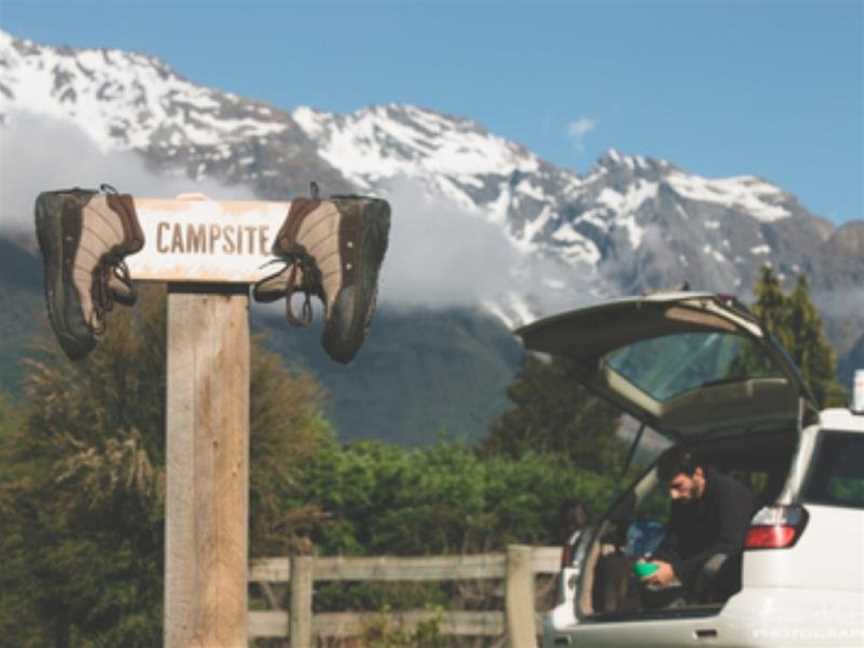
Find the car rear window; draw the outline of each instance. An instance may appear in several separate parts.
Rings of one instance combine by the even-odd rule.
[[[852,433],[826,431],[822,433],[816,452],[815,460],[804,493],[805,501],[814,503],[859,508],[864,508],[864,435]]]
[[[783,377],[782,371],[777,367],[757,342],[736,334],[698,332],[694,333],[682,333],[639,341],[616,350],[607,355],[607,365],[656,401],[665,401],[696,388],[732,381],[746,380],[750,378]]]

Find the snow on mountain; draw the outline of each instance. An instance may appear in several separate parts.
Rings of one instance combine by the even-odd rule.
[[[474,121],[408,105],[372,106],[343,116],[301,106],[289,112],[192,83],[155,58],[124,51],[43,46],[0,32],[0,121],[12,127],[16,109],[73,121],[106,150],[136,150],[154,166],[176,174],[249,184],[263,198],[282,198],[304,191],[313,178],[329,192],[356,191],[386,194],[403,178],[461,210],[499,226],[520,254],[512,270],[516,289],[528,289],[519,276],[537,276],[529,267],[541,258],[545,268],[558,268],[541,290],[575,295],[638,292],[687,282],[700,288],[727,290],[751,285],[760,265],[770,261],[782,272],[810,266],[818,248],[834,232],[830,224],[809,214],[792,195],[757,177],[706,178],[687,172],[664,160],[610,150],[584,175],[550,164],[520,145],[493,134]],[[523,295],[508,301],[506,320],[528,317],[531,298]]]
[[[198,180],[209,177],[229,184],[247,184],[264,198],[281,198],[306,189],[312,177],[341,192],[353,188],[340,173],[316,155],[316,147],[285,111],[229,93],[194,84],[154,57],[112,49],[76,49],[40,45],[28,40],[17,39],[0,30],[0,123],[13,128],[16,110],[71,122],[87,134],[105,153],[128,150],[142,154],[153,169]],[[304,169],[297,169],[299,159],[304,160]]]
[[[680,196],[693,201],[713,203],[745,212],[758,220],[770,222],[793,215],[789,209],[783,206],[783,202],[788,202],[789,196],[773,185],[753,176],[745,176],[721,179],[707,179],[674,171],[667,176],[667,181]]]
[[[522,147],[490,134],[474,122],[442,115],[416,107],[390,104],[362,110],[343,116],[320,112],[307,107],[300,107],[293,112],[293,117],[306,133],[320,144],[319,154],[345,173],[347,177],[361,187],[373,188],[383,180],[401,175],[417,178],[434,178],[441,191],[466,206],[476,205],[462,187],[483,188],[482,177],[493,175],[536,172],[540,166],[539,158]],[[537,198],[544,199],[543,192],[527,183],[523,190]]]
[[[442,196],[460,208],[501,226],[517,249],[525,254],[550,253],[567,266],[580,265],[586,274],[591,274],[599,255],[596,245],[583,235],[560,224],[557,238],[549,239],[545,231],[558,216],[557,205],[562,191],[575,191],[583,182],[577,174],[556,168],[521,146],[492,134],[475,122],[438,113],[418,107],[391,104],[363,109],[347,115],[336,115],[305,107],[295,109],[291,116],[309,138],[317,142],[319,155],[363,191],[387,192],[389,183],[407,178],[431,193]]]
[[[28,40],[18,40],[0,30],[0,116],[5,122],[7,112],[13,108],[73,120],[106,150],[143,149],[153,146],[168,149],[189,146],[214,146],[227,153],[225,141],[272,135],[283,131],[289,126],[281,114],[266,106],[194,84],[178,75],[157,59],[139,54],[107,49],[75,49],[38,45]]]

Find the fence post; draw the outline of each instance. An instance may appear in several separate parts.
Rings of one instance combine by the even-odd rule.
[[[313,556],[293,556],[291,562],[290,642],[290,648],[312,648],[312,608],[313,586]]]
[[[510,545],[507,547],[506,616],[511,648],[536,648],[534,597],[534,576],[532,562],[532,547],[521,545]]]

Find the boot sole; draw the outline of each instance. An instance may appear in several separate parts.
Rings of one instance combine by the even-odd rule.
[[[95,346],[95,339],[89,333],[83,337],[72,332],[72,328],[67,320],[67,313],[70,307],[68,290],[75,291],[72,286],[71,267],[74,257],[74,252],[78,244],[77,235],[67,239],[64,234],[64,227],[67,218],[73,218],[63,210],[63,199],[54,193],[45,193],[37,197],[35,212],[37,238],[43,261],[45,297],[50,323],[63,350],[73,361],[82,358]],[[59,201],[60,205],[51,205],[45,204],[53,200]],[[80,233],[80,223],[76,231]],[[76,229],[72,223],[73,234]],[[81,310],[79,303],[76,309]],[[73,295],[72,301],[77,302]]]
[[[365,340],[376,305],[378,275],[387,248],[390,223],[390,207],[384,200],[373,200],[359,215],[347,214],[342,218],[366,219],[366,226],[358,229],[364,234],[359,246],[360,252],[357,259],[357,279],[356,286],[341,290],[334,302],[333,310],[322,335],[322,345],[333,359],[346,364],[351,361]],[[340,315],[345,308],[350,310],[348,328],[340,336],[337,323],[343,319]],[[350,297],[346,290],[353,290]]]

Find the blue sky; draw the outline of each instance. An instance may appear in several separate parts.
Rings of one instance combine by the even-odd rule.
[[[838,222],[864,218],[864,0],[778,1],[509,2],[270,2],[181,1],[108,2],[0,0],[0,26],[14,35],[49,44],[130,49],[157,56],[190,80],[288,108],[304,104],[344,113],[372,104],[406,102],[474,119],[494,133],[519,142],[551,162],[584,172],[606,148],[663,158],[705,176],[759,175],[794,193],[813,212]]]

